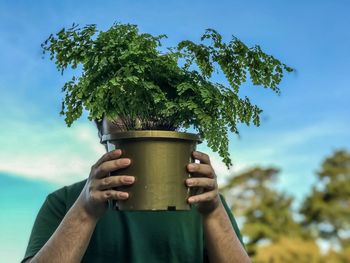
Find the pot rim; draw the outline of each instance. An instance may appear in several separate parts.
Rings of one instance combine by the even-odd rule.
[[[157,138],[176,139],[185,140],[196,141],[201,144],[202,140],[198,134],[181,132],[172,131],[156,130],[142,130],[140,131],[125,131],[102,135],[101,140],[102,143],[106,143],[108,141],[113,141],[123,139],[129,139],[150,138]]]

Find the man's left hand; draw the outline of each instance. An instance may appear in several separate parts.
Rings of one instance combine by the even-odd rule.
[[[200,163],[194,163],[188,164],[187,169],[191,173],[192,177],[186,180],[186,185],[191,188],[202,188],[203,192],[199,194],[194,195],[188,198],[188,202],[191,204],[196,204],[199,212],[204,215],[208,215],[219,207],[221,203],[218,190],[218,186],[216,176],[214,171],[211,165],[210,160],[208,155],[202,152],[194,151],[192,155],[196,159],[200,161]]]

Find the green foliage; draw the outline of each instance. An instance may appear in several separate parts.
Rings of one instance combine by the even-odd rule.
[[[321,263],[349,263],[350,261],[350,248],[343,248],[343,250],[339,251],[330,250],[322,259],[320,262]]]
[[[300,237],[307,238],[307,233],[302,230],[293,217],[291,209],[293,198],[277,191],[271,188],[271,184],[275,183],[279,170],[272,168],[265,169],[257,167],[249,170],[232,178],[226,186],[221,189],[224,193],[236,216],[240,216],[244,218],[244,225],[241,232],[248,238],[247,247],[249,255],[255,255],[258,246],[260,242],[276,243],[282,237],[291,237],[289,238]]]
[[[119,117],[128,130],[143,129],[152,129],[175,130],[188,127],[192,125],[213,150],[219,153],[226,165],[232,164],[228,152],[228,131],[238,133],[237,127],[239,123],[259,125],[261,109],[250,102],[249,98],[242,98],[238,95],[241,84],[246,81],[249,74],[253,84],[269,88],[277,93],[281,92],[278,87],[285,71],[289,72],[293,70],[273,57],[264,53],[258,45],[250,49],[235,37],[227,44],[222,41],[221,35],[210,28],[203,34],[200,45],[187,40],[180,42],[176,48],[168,48],[166,52],[160,52],[161,41],[166,35],[155,36],[139,33],[137,26],[128,24],[115,24],[105,32],[97,30],[95,25],[88,25],[82,28],[74,25],[69,28],[60,30],[56,35],[51,35],[42,45],[44,52],[50,53],[50,59],[55,61],[57,68],[62,73],[69,67],[74,69],[82,65],[82,74],[74,77],[65,83],[63,89],[65,96],[63,101],[61,114],[65,116],[68,127],[81,116],[83,109],[89,111],[89,120],[99,120],[106,116],[111,119]],[[210,80],[214,71],[221,69],[229,83],[228,87]],[[204,44],[209,40],[213,44]],[[183,60],[185,65],[180,66]]]
[[[257,251],[257,255],[253,259],[253,263],[268,263],[272,262],[279,263],[321,263],[325,263],[330,261],[322,261],[322,256],[318,247],[315,241],[311,240],[305,240],[298,238],[289,238],[283,237],[277,242],[271,244],[265,245],[260,246]],[[339,263],[343,261],[334,261]]]
[[[312,228],[317,234],[317,236],[328,240],[332,239],[343,247],[350,247],[350,238],[349,234],[350,224],[350,153],[344,150],[336,150],[334,154],[325,159],[318,174],[318,187],[314,187],[310,195],[305,200],[301,209],[301,213],[305,216],[304,224]]]
[[[243,224],[242,233],[249,239],[246,243],[248,252],[252,257],[253,262],[259,263],[268,262],[297,262],[338,263],[350,262],[350,211],[350,153],[345,150],[338,150],[325,159],[317,173],[318,181],[304,202],[300,211],[304,217],[295,221],[290,207],[294,199],[273,189],[279,170],[272,168],[265,169],[257,167],[232,177],[225,186],[221,188],[236,217],[242,220]],[[321,253],[316,241],[321,239],[329,244],[331,249]],[[336,241],[332,244],[331,240]]]

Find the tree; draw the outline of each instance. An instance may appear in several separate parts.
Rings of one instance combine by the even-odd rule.
[[[333,241],[333,244],[339,245],[344,249],[350,246],[350,235],[349,231],[350,227],[350,153],[345,150],[338,150],[324,160],[318,173],[317,174],[318,183],[314,186],[311,193],[304,201],[300,212],[304,215],[304,225],[312,228],[315,236]]]
[[[312,240],[305,240],[297,238],[281,238],[278,242],[266,245],[259,246],[257,250],[257,254],[253,261],[256,263],[268,263],[272,262],[279,263],[279,262],[284,263],[323,263],[330,263],[327,261],[322,261],[322,257],[319,249],[316,243]],[[339,263],[344,261],[330,261]],[[329,258],[334,260],[334,255]]]
[[[291,206],[293,198],[277,191],[270,186],[276,181],[279,170],[274,168],[262,168],[256,167],[236,176],[232,177],[228,184],[221,189],[235,214],[239,218],[243,218],[244,224],[242,230],[243,235],[249,239],[246,243],[248,252],[251,256],[255,256],[257,247],[260,243],[273,243],[278,241],[282,236],[291,237],[307,236],[306,235],[294,219],[292,215]]]
[[[350,261],[350,248],[349,248],[339,251],[335,251],[332,249],[323,257],[321,263],[349,263]]]

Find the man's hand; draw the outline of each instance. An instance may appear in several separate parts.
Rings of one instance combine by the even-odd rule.
[[[46,243],[29,262],[59,262],[81,262],[84,254],[85,253],[98,220],[106,210],[107,206],[107,200],[111,199],[118,200],[124,200],[128,198],[127,193],[111,189],[123,185],[131,185],[134,181],[134,177],[126,176],[109,176],[110,172],[126,167],[130,165],[130,159],[120,158],[122,154],[120,149],[104,154],[91,169],[89,177],[79,197],[67,213],[55,231]]]
[[[118,148],[117,150],[112,151],[105,154],[92,166],[90,174],[85,185],[77,201],[82,205],[82,207],[87,214],[95,219],[99,219],[103,215],[107,208],[108,200],[124,200],[128,198],[128,193],[120,191],[114,190],[115,188],[124,185],[130,185],[134,183],[135,178],[132,176],[109,176],[110,172],[125,168],[130,165],[130,159],[120,157],[122,153]]]
[[[210,214],[213,211],[220,206],[221,202],[218,191],[218,186],[215,173],[210,163],[210,160],[208,155],[197,151],[193,151],[193,157],[201,162],[199,163],[192,163],[187,166],[188,171],[192,174],[192,177],[186,180],[187,187],[203,188],[203,192],[199,194],[189,197],[188,202],[191,204],[197,204],[198,211],[204,215]]]
[[[221,201],[218,191],[218,187],[215,173],[210,163],[209,156],[203,153],[194,150],[193,157],[201,162],[199,163],[192,163],[187,166],[188,171],[192,174],[192,177],[186,180],[187,187],[198,187],[203,189],[203,192],[193,196],[189,197],[188,202],[192,204],[197,204],[198,211],[203,215],[203,226],[205,241],[207,246],[209,261],[212,262],[251,262],[248,256],[240,242],[234,230],[227,213]]]

